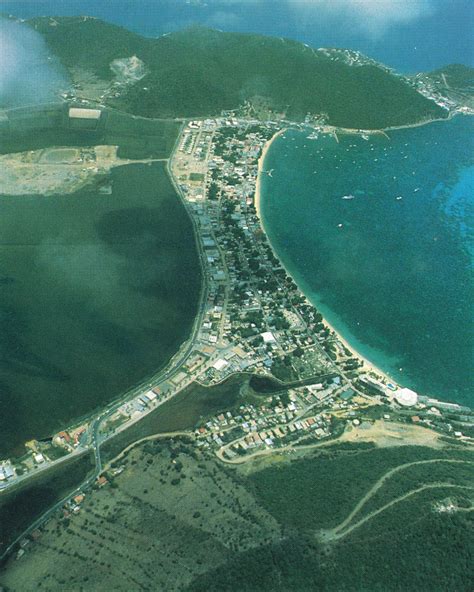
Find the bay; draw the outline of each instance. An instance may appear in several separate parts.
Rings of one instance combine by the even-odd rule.
[[[363,355],[399,382],[420,392],[467,404],[474,404],[472,374],[473,348],[473,308],[472,245],[474,180],[473,119],[466,116],[458,116],[449,121],[389,132],[390,137],[372,136],[367,140],[357,136],[339,135],[339,143],[331,135],[322,135],[316,140],[307,139],[307,134],[290,130],[273,142],[265,161],[265,169],[274,169],[272,176],[262,175],[261,211],[264,227],[276,252],[306,294],[335,328]]]

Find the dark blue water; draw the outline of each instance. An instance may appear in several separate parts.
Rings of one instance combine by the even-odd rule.
[[[379,136],[366,141],[352,136],[340,136],[340,143],[328,135],[310,141],[303,133],[289,132],[273,143],[264,166],[275,169],[272,177],[262,177],[262,212],[265,228],[276,251],[307,294],[331,323],[364,355],[400,382],[420,392],[466,403],[474,404],[472,376],[473,344],[473,274],[474,119],[467,117],[457,117],[450,121],[390,133],[390,139]]]
[[[317,47],[342,47],[358,50],[402,72],[428,71],[450,63],[474,64],[474,48],[472,37],[474,22],[474,5],[471,0],[410,0],[406,2],[392,2],[387,11],[381,3],[376,17],[361,10],[346,9],[351,3],[326,0],[316,3],[294,0],[244,0],[237,2],[220,0],[102,0],[0,0],[0,13],[11,13],[24,18],[41,15],[91,15],[107,20],[148,36],[156,36],[197,23],[228,31],[253,32],[296,39]]]

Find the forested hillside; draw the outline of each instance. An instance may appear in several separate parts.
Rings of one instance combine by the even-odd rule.
[[[115,107],[146,117],[194,117],[220,114],[222,109],[235,109],[245,101],[263,101],[270,110],[284,113],[289,120],[302,120],[308,114],[326,114],[330,124],[344,127],[369,129],[414,123],[422,120],[446,116],[446,112],[417,92],[401,78],[363,58],[358,65],[350,65],[341,58],[341,52],[319,51],[294,41],[257,35],[226,33],[198,27],[152,39],[147,39],[116,26],[91,18],[34,19],[29,23],[44,36],[49,46],[67,68],[79,68],[92,72],[102,80],[113,79],[110,61],[135,55],[146,64],[148,74],[137,84],[129,87],[126,92],[112,102]]]

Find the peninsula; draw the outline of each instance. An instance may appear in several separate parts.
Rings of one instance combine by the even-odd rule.
[[[324,568],[323,555],[345,553],[342,542],[369,526],[372,538],[379,535],[381,514],[394,524],[393,507],[419,496],[430,504],[429,521],[448,512],[461,524],[472,508],[472,479],[474,416],[471,409],[411,391],[373,367],[336,334],[296,285],[274,254],[259,220],[259,178],[267,173],[264,156],[272,140],[289,127],[315,133],[382,133],[388,127],[418,124],[472,112],[471,91],[441,92],[430,77],[409,82],[361,55],[341,50],[315,50],[294,42],[195,29],[151,41],[91,18],[37,19],[31,22],[68,70],[72,81],[59,104],[38,107],[29,121],[37,133],[31,140],[16,110],[6,110],[0,124],[10,176],[23,167],[32,174],[23,193],[54,192],[65,183],[73,200],[75,187],[92,186],[109,200],[114,197],[109,168],[161,162],[160,174],[169,181],[191,221],[202,280],[194,322],[178,350],[152,375],[99,410],[63,426],[49,438],[29,440],[24,455],[0,461],[0,524],[6,525],[0,541],[1,560],[8,561],[4,581],[14,589],[24,589],[44,573],[44,589],[59,589],[66,561],[76,586],[96,585],[119,556],[123,567],[110,576],[115,589],[145,589],[158,580],[165,590],[168,577],[179,583],[168,589],[205,590],[223,584],[228,566],[236,583],[243,587],[242,569],[254,570],[251,554],[268,564],[271,557],[305,553],[304,573],[324,573],[334,587],[342,584],[330,560]],[[207,536],[211,560],[199,556],[178,576],[175,557],[192,553],[181,541]],[[169,533],[164,554],[146,536],[146,515],[156,527],[159,514]],[[100,529],[108,538],[99,561],[82,545],[60,553],[62,546],[81,537],[97,545]],[[315,493],[316,502],[330,508],[329,519],[310,517],[311,505],[297,493],[302,484]],[[316,87],[323,76],[333,73],[324,92],[301,88],[309,79],[300,77],[294,59],[309,68]],[[285,73],[279,89],[262,72],[271,54]],[[230,91],[218,84],[220,68],[233,72]],[[149,559],[159,553],[163,574],[154,575]],[[360,470],[363,483],[350,488],[346,476]],[[216,45],[228,51],[225,65],[215,63]],[[98,126],[83,125],[91,111],[98,112]],[[285,484],[283,473],[290,476],[286,500],[277,493]],[[336,464],[341,472],[341,484],[330,486]],[[337,100],[340,83],[353,101]],[[75,167],[87,162],[91,169],[74,177]],[[339,511],[333,500],[350,489]],[[390,109],[375,108],[384,97],[390,97]],[[183,506],[178,513],[173,500],[179,490]],[[287,507],[293,503],[303,514],[297,519]],[[322,490],[309,476],[324,475]],[[412,520],[424,505],[409,506]],[[391,475],[408,474],[398,487]],[[83,111],[80,127],[76,126],[76,108]],[[289,567],[288,586],[298,577]],[[263,579],[271,590],[274,572]],[[185,65],[192,52],[192,76]],[[58,552],[62,568],[54,570]],[[120,538],[131,547],[126,554]],[[94,568],[84,576],[84,564]]]

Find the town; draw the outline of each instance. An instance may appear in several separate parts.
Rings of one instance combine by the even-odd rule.
[[[189,121],[184,127],[171,162],[170,171],[197,231],[205,282],[202,309],[191,338],[158,381],[136,389],[125,399],[108,407],[97,419],[81,423],[42,441],[32,440],[26,444],[27,453],[20,458],[8,459],[0,463],[0,493],[55,464],[93,448],[130,426],[193,383],[210,386],[219,384],[239,372],[274,379],[282,393],[263,398],[260,405],[245,405],[212,418],[196,428],[197,445],[213,450],[222,461],[242,460],[258,452],[333,440],[348,430],[366,429],[378,421],[409,423],[424,426],[472,443],[474,420],[471,409],[421,396],[382,377],[355,355],[325,323],[322,316],[301,292],[277,259],[262,229],[256,202],[258,176],[271,173],[262,169],[262,152],[269,141],[284,128],[281,122],[237,118],[234,113],[226,113],[220,118]],[[312,129],[311,133],[334,133],[322,125]],[[306,130],[306,124],[299,124],[299,129]]]

